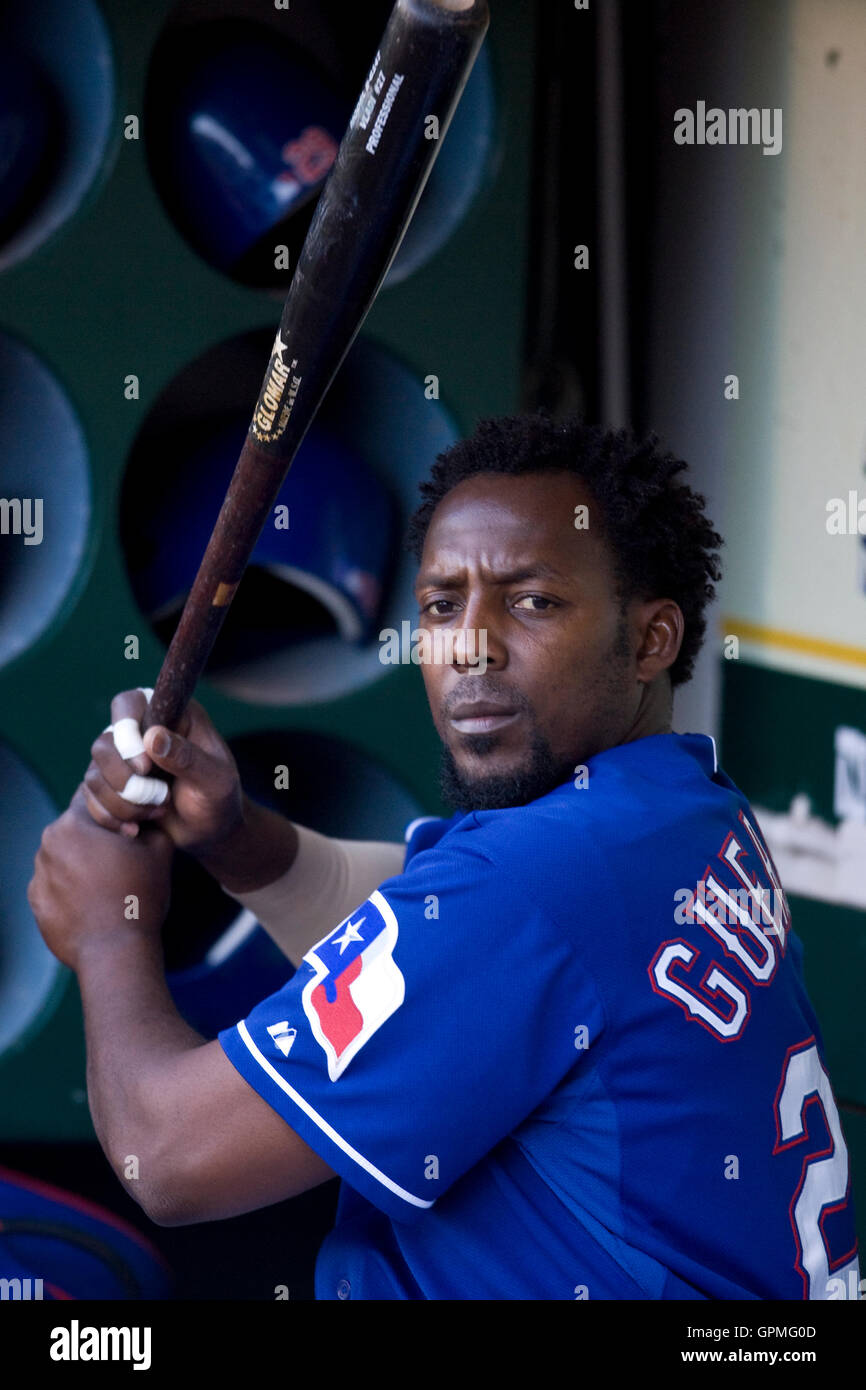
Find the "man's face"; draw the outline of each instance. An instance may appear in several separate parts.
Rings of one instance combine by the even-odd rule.
[[[612,559],[602,538],[600,511],[578,477],[562,471],[519,476],[480,474],[457,485],[436,508],[426,536],[416,588],[422,631],[445,627],[486,633],[486,670],[477,670],[478,637],[464,649],[458,642],[451,662],[421,665],[432,715],[444,747],[443,794],[456,807],[477,809],[526,803],[566,780],[590,756],[627,738],[643,690],[636,673],[636,634],[616,590]],[[588,530],[575,527],[575,508],[588,506]]]

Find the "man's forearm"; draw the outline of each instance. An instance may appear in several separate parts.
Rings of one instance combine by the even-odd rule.
[[[389,842],[348,841],[320,834],[299,824],[296,829],[298,849],[291,868],[274,881],[258,890],[245,892],[229,889],[239,902],[253,914],[292,963],[298,967],[307,952],[386,880],[402,872],[406,849],[403,845]]]
[[[253,801],[244,794],[242,820],[236,829],[223,840],[196,855],[198,861],[230,893],[250,892],[271,884],[290,869],[297,855],[298,839],[294,825],[285,817]]]
[[[175,1007],[166,984],[159,936],[131,928],[82,952],[77,969],[85,1021],[88,1099],[94,1126],[103,1150],[119,1178],[128,1182],[131,1195],[153,1214],[152,1194],[159,1193],[165,1175],[161,1171],[161,1155],[168,1140],[161,1120],[162,1080],[179,1054],[205,1045],[205,1040],[182,1020]]]
[[[244,797],[242,821],[234,832],[195,857],[224,889],[252,911],[290,961],[297,967],[307,951],[386,879],[402,871],[406,847],[398,843],[339,840],[294,824],[282,816]]]

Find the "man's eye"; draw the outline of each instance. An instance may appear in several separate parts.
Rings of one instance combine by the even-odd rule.
[[[453,601],[440,599],[432,601],[424,607],[423,612],[432,612],[434,616],[444,616],[455,606]],[[440,606],[445,605],[444,609]]]
[[[557,606],[553,600],[549,599],[544,596],[535,594],[521,596],[515,603],[514,607],[527,607],[529,611],[534,611],[539,612],[551,607]],[[544,607],[536,606],[538,605],[544,605]]]

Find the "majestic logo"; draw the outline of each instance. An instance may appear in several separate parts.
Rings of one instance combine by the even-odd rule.
[[[327,1055],[330,1080],[336,1081],[360,1049],[403,1002],[405,991],[404,977],[392,957],[398,934],[397,920],[390,906],[376,890],[366,902],[305,955],[304,959],[316,972],[303,989],[302,1003],[314,1036]]]
[[[289,1026],[288,1019],[269,1026],[267,1030],[278,1049],[287,1057],[297,1034],[297,1029]]]

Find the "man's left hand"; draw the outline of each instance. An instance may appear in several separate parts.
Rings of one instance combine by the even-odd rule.
[[[131,934],[157,936],[168,909],[173,845],[168,836],[152,824],[133,840],[94,824],[80,786],[66,812],[44,830],[27,896],[47,946],[60,961],[76,971],[81,951],[103,942],[113,942]]]

